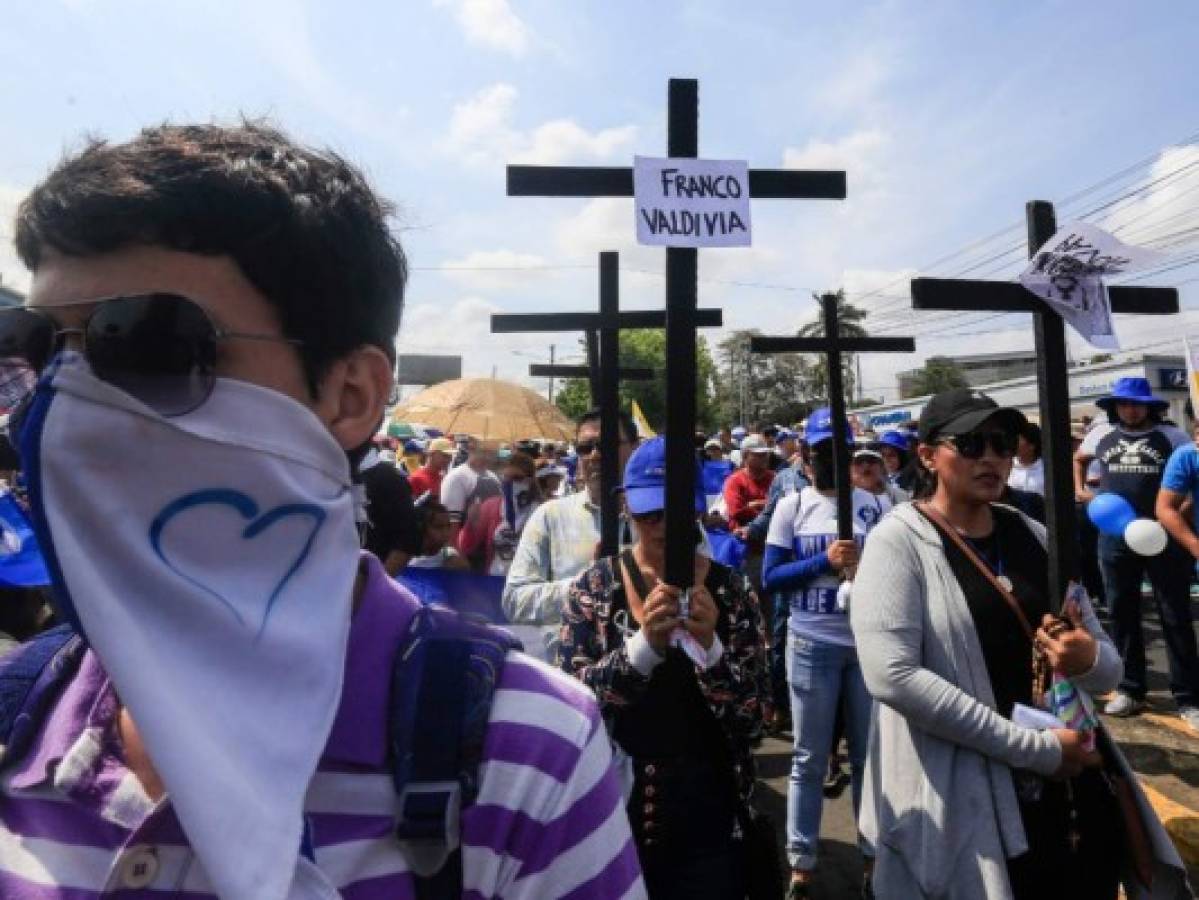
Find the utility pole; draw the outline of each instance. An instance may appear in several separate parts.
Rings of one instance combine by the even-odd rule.
[[[552,405],[554,398],[554,376],[550,375],[548,383],[547,399]],[[555,363],[555,345],[551,344],[550,349],[550,364],[552,367]]]

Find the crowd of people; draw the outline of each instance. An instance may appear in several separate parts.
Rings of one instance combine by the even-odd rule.
[[[1199,666],[1188,597],[1199,546],[1192,510],[1199,483],[1197,444],[1167,423],[1147,384],[1131,378],[1099,403],[1107,419],[1076,435],[1080,525],[1095,494],[1123,496],[1138,517],[1159,519],[1171,539],[1155,556],[1104,530],[1081,589],[1050,596],[1038,428],[972,388],[935,395],[912,426],[852,441],[848,484],[837,484],[832,411],[821,406],[793,427],[726,428],[695,438],[694,532],[666,534],[666,444],[619,416],[618,486],[600,482],[601,416],[584,414],[570,447],[531,439],[504,447],[467,435],[435,436],[423,445],[375,443],[389,394],[407,267],[384,204],[353,165],[256,123],[235,126],[154,127],[120,146],[94,142],[65,158],[19,207],[15,242],[34,279],[26,308],[0,310],[0,352],[8,383],[29,385],[9,420],[26,525],[3,529],[9,556],[38,545],[55,617],[26,615],[0,666],[0,897],[193,896],[253,900],[331,900],[336,897],[805,898],[814,891],[824,799],[849,783],[862,858],[861,896],[885,898],[1191,897],[1181,861],[1088,698],[1113,693],[1106,714],[1135,715],[1147,691],[1140,580],[1149,577],[1168,646],[1172,689],[1182,719],[1198,726]],[[792,736],[784,866],[759,805],[755,748],[766,732]],[[403,580],[441,570],[462,590],[494,586],[500,624],[520,629],[525,653],[509,631],[419,600]],[[617,553],[600,553],[600,500],[614,488],[623,496]],[[667,540],[693,548],[689,584],[665,581]],[[851,539],[839,538],[837,492],[850,493]]]

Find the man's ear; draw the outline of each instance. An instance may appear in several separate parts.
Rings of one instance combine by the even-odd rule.
[[[391,361],[381,348],[371,345],[363,345],[331,365],[321,383],[317,408],[317,412],[341,447],[349,451],[360,447],[373,437],[383,417],[393,386],[393,369]]]

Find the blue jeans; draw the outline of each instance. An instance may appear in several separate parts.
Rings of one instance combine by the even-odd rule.
[[[868,743],[873,701],[865,686],[855,648],[813,640],[792,632],[789,636],[787,673],[791,691],[794,746],[787,802],[787,854],[792,869],[811,870],[816,865],[823,800],[823,787],[838,704],[844,704],[845,728],[852,771],[852,792],[855,821],[860,807],[861,788]]]

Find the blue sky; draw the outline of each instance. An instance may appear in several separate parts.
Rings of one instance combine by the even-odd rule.
[[[1031,332],[1018,317],[988,323],[981,334],[967,318],[941,320],[905,314],[903,276],[1010,225],[1018,225],[1028,199],[1059,200],[1199,131],[1194,59],[1199,23],[1193,2],[879,3],[580,2],[541,0],[400,0],[391,2],[46,0],[8,6],[0,39],[0,241],[9,244],[12,210],[20,196],[86,132],[122,139],[146,123],[268,115],[306,141],[333,146],[362,165],[403,212],[399,225],[414,269],[400,345],[407,352],[462,352],[467,373],[516,378],[554,342],[561,357],[577,353],[576,336],[490,336],[486,320],[490,312],[593,308],[596,251],[621,250],[625,306],[661,306],[663,253],[635,246],[631,201],[507,199],[502,175],[505,162],[626,164],[634,153],[664,153],[666,81],[672,75],[700,79],[700,154],[763,166],[846,167],[849,200],[755,203],[753,247],[701,253],[701,305],[724,307],[727,324],[782,333],[815,315],[807,290],[844,286],[876,314],[880,331],[924,333],[919,355],[1031,347]],[[1199,166],[1120,213],[1189,226]],[[1199,153],[1193,145],[1152,160],[1135,178],[1169,175]],[[1162,338],[1163,322],[1127,320],[1117,328],[1128,347]],[[886,388],[912,358],[866,361],[866,385]],[[931,273],[1017,246],[1019,230]],[[0,252],[0,276],[20,288],[28,281],[6,245]],[[997,276],[1019,270],[1019,252],[1009,258]],[[1197,270],[1184,268],[1162,277],[1183,282]],[[1199,302],[1192,286],[1184,288],[1184,303]]]

